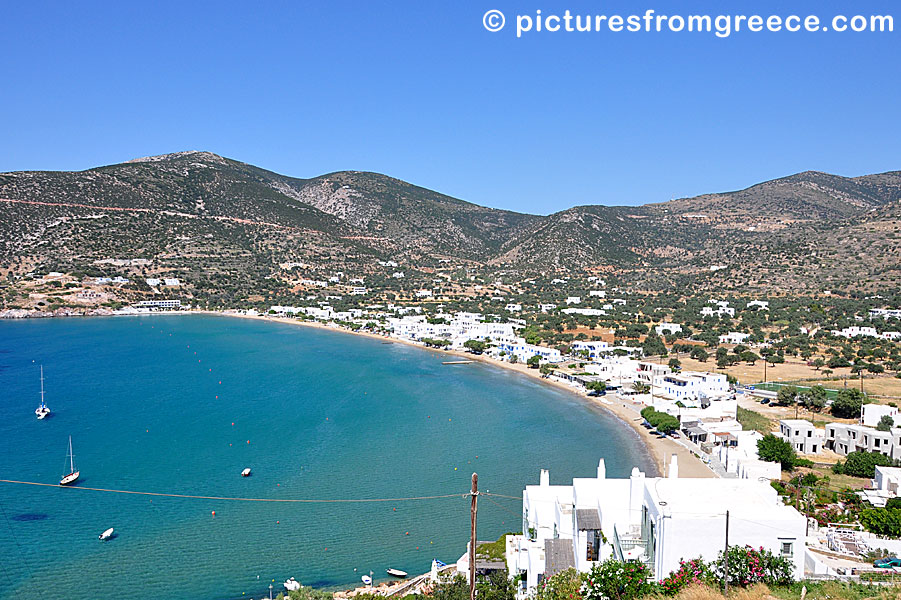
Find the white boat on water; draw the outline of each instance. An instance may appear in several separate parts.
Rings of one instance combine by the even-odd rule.
[[[244,477],[249,477],[251,474],[251,468],[246,468],[242,470],[241,475]]]
[[[39,407],[35,411],[38,420],[42,420],[49,416],[51,412],[49,408],[46,405],[44,399],[44,386],[43,369],[42,364],[40,369],[41,375],[40,374],[41,389],[41,402]]]
[[[79,477],[80,473],[76,468],[74,462],[74,455],[72,449],[72,440],[70,435],[69,438],[69,443],[67,457],[69,460],[69,472],[61,478],[60,485],[63,486],[74,483]]]
[[[289,579],[285,581],[283,585],[287,591],[297,591],[302,587],[300,583],[294,577],[290,577]]]
[[[113,534],[114,530],[112,527],[104,531],[98,536],[100,541],[105,541],[111,538]]]
[[[368,575],[364,575],[360,578],[365,585],[370,586],[372,585],[372,577]]]
[[[388,575],[399,578],[405,578],[409,575],[407,572],[397,569],[392,568],[388,568],[386,571]]]

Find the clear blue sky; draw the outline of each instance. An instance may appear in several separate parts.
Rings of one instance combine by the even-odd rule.
[[[141,156],[193,149],[207,150],[292,176],[307,177],[344,169],[378,171],[479,204],[534,213],[549,213],[579,204],[638,204],[742,187],[808,169],[855,175],[901,169],[901,15],[897,0],[859,2],[830,0],[781,2],[684,0],[570,1],[449,0],[220,2],[6,2],[0,22],[0,170],[79,170]],[[554,12],[641,14],[648,8],[671,14],[721,13],[728,5],[730,12],[768,14],[894,14],[895,33],[739,34],[726,39],[699,33],[571,33],[515,37],[515,13]],[[482,27],[482,15],[489,9],[502,9],[508,16],[505,30],[492,34]]]

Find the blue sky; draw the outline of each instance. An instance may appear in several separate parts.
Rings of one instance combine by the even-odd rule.
[[[793,1],[790,13],[783,2],[733,0],[729,12],[752,14],[892,14],[897,22],[894,33],[798,33],[740,34],[724,39],[701,33],[576,33],[515,37],[515,13],[641,14],[648,8],[667,14],[721,14],[726,3],[703,0],[557,1],[466,0],[222,2],[9,2],[0,21],[0,170],[79,170],[141,156],[193,149],[207,150],[292,176],[305,177],[345,169],[378,171],[479,204],[543,214],[582,204],[638,204],[737,188],[811,168],[850,176],[901,169],[901,14],[896,1]],[[490,33],[481,24],[488,9],[501,9],[509,19],[503,32]]]

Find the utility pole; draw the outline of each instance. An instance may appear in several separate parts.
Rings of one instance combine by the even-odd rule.
[[[474,472],[472,476],[471,501],[471,532],[469,557],[470,577],[470,600],[475,600],[476,557],[476,534],[477,514],[478,482],[478,475]]]
[[[725,544],[724,559],[724,578],[725,594],[728,595],[729,587],[729,561],[728,557],[729,547],[729,512],[727,509],[726,514]]]

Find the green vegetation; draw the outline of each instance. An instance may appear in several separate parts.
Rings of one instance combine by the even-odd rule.
[[[737,419],[744,429],[757,431],[765,435],[771,433],[773,429],[773,422],[762,414],[756,412],[739,406],[737,409]]]
[[[878,452],[868,452],[856,451],[848,454],[844,462],[836,463],[833,467],[833,472],[839,474],[844,474],[856,477],[872,479],[875,475],[875,470],[876,466],[895,466],[895,461],[888,457]]]
[[[783,439],[769,433],[757,442],[758,450],[758,454],[761,460],[769,462],[779,462],[783,471],[792,471],[797,465],[798,458],[796,452],[789,441]]]
[[[663,412],[657,411],[651,407],[647,407],[639,414],[653,427],[663,433],[669,434],[678,429],[680,424],[678,418]]]

